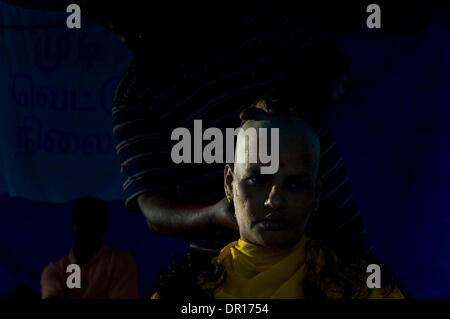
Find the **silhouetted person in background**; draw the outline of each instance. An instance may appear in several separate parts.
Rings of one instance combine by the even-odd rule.
[[[114,299],[139,298],[138,289],[138,273],[136,263],[132,255],[126,252],[113,249],[105,246],[102,239],[108,228],[109,212],[108,204],[101,199],[91,198],[81,198],[75,204],[73,210],[72,231],[74,236],[75,244],[68,255],[54,263],[50,263],[43,271],[41,280],[42,294],[43,299],[54,297],[72,299]],[[80,266],[81,288],[69,288],[67,284],[67,278],[72,275],[73,271],[67,272],[67,268],[71,263]]]

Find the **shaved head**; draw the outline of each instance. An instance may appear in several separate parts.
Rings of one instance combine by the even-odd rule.
[[[262,114],[255,117],[251,120],[246,121],[242,127],[244,131],[252,128],[259,132],[256,139],[249,138],[247,134],[239,133],[236,146],[236,157],[234,166],[227,165],[224,172],[225,188],[228,196],[232,198],[241,239],[261,246],[280,249],[292,247],[300,240],[312,211],[317,208],[321,189],[318,173],[320,154],[320,145],[318,136],[306,121],[298,117],[278,113],[274,116]],[[270,135],[275,135],[276,130],[271,133],[271,129],[278,129],[277,143],[268,143],[271,148],[267,154],[276,152],[279,157],[279,168],[273,173],[262,173],[263,164],[259,157],[257,161],[248,160],[262,140],[266,138],[272,142]],[[267,129],[267,136],[262,136],[259,129]],[[245,159],[239,162],[238,158]]]
[[[271,129],[275,128],[278,129],[279,134],[278,147],[276,147],[280,154],[289,153],[295,150],[309,154],[310,160],[316,164],[316,171],[318,168],[320,153],[320,146],[319,139],[316,133],[306,121],[299,117],[287,115],[287,114],[280,113],[275,116],[271,116],[263,114],[259,114],[252,119],[247,121],[243,124],[242,128],[245,132],[249,128],[255,128],[257,133],[261,127],[267,129],[267,140],[271,141]],[[261,144],[255,145],[250,145],[257,142],[252,140],[245,134],[239,134],[237,139],[235,157],[235,172],[239,170],[242,166],[249,162],[252,157],[250,153],[255,150]],[[268,143],[268,154],[272,153],[271,143]],[[245,161],[238,161],[238,158],[245,159]],[[256,136],[259,142],[261,136]],[[281,160],[280,166],[285,163]],[[279,156],[280,160],[284,156]]]

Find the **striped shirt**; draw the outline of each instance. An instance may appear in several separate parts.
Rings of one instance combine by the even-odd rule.
[[[152,62],[146,54],[138,52],[133,63],[117,88],[112,111],[116,148],[121,164],[121,172],[124,178],[123,189],[126,199],[126,208],[131,211],[138,211],[137,198],[140,194],[146,193],[165,196],[189,203],[212,204],[224,197],[223,180],[223,164],[217,163],[174,164],[171,158],[171,150],[176,141],[171,141],[171,132],[178,127],[185,127],[192,133],[194,120],[202,120],[203,128],[216,127],[222,130],[239,126],[239,112],[252,104],[270,88],[295,72],[301,72],[301,52],[311,35],[289,15],[289,10],[282,8],[268,17],[263,11],[229,29],[229,33],[221,36],[221,41],[200,51],[193,59],[186,58],[182,61]],[[317,216],[313,218],[307,231],[311,237],[319,237],[335,242],[341,242],[357,250],[368,252],[370,246],[362,218],[353,198],[348,177],[341,157],[325,120],[320,117],[311,122],[318,135],[321,145],[321,153],[319,173],[322,178],[322,197]]]

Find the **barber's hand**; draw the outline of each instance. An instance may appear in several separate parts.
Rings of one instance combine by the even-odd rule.
[[[211,224],[216,227],[234,235],[238,233],[238,226],[234,214],[234,209],[232,204],[228,202],[227,198],[224,198],[215,204],[214,204],[211,210],[210,217]]]
[[[299,115],[299,114],[293,107],[289,107],[286,109],[279,109],[272,106],[269,106],[265,103],[259,103],[255,106],[253,106],[245,109],[241,112],[239,116],[242,122],[253,119],[256,115],[261,114],[269,115],[274,116],[278,113],[276,112],[282,112],[286,113],[290,115]]]

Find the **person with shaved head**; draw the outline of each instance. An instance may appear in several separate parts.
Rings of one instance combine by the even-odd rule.
[[[291,117],[282,114],[272,117],[261,115],[244,123],[242,127],[244,131],[250,128],[267,128],[269,141],[271,129],[279,129],[279,164],[278,171],[274,174],[261,174],[261,161],[252,164],[248,159],[251,151],[250,143],[259,143],[260,135],[257,142],[246,139],[244,134],[239,134],[236,146],[236,157],[244,154],[245,161],[241,163],[235,160],[235,165],[226,165],[224,178],[226,195],[233,202],[241,239],[261,246],[284,249],[295,245],[301,237],[311,213],[317,209],[319,201],[321,184],[318,178],[318,167],[320,155],[320,145],[317,135],[307,122],[298,117]]]
[[[318,29],[295,16],[298,12],[292,1],[286,4],[277,1],[266,7],[267,3],[250,6],[243,4],[249,11],[235,10],[243,14],[242,21],[233,21],[227,14],[224,22],[216,25],[225,33],[198,42],[209,48],[195,50],[195,45],[178,46],[169,51],[179,57],[170,59],[168,53],[153,59],[147,54],[137,56],[117,88],[112,108],[113,130],[123,183],[123,194],[127,211],[141,212],[153,234],[190,240],[190,249],[207,254],[214,255],[231,240],[237,239],[238,228],[233,217],[232,207],[225,197],[223,186],[223,163],[176,163],[171,156],[173,147],[172,132],[182,127],[192,132],[197,121],[201,120],[204,128],[218,128],[223,134],[227,129],[239,126],[239,117],[243,120],[252,119],[255,109],[270,114],[280,111],[287,105],[270,100],[254,105],[255,101],[273,89],[280,89],[298,101],[291,108],[297,113],[307,113],[312,127],[317,133],[322,147],[319,171],[322,182],[322,201],[306,232],[315,237],[329,240],[350,251],[370,252],[372,248],[370,237],[355,199],[339,148],[329,128],[325,112],[352,89],[353,84],[350,59],[332,40]],[[163,47],[152,37],[151,53],[157,52]],[[187,47],[195,53],[191,56],[186,54]],[[220,39],[214,46],[210,41]]]
[[[306,121],[300,117],[281,112],[270,116],[262,112],[243,124],[235,145],[235,161],[226,165],[224,171],[224,186],[227,199],[234,208],[234,214],[239,230],[239,239],[228,244],[211,260],[206,260],[191,252],[184,265],[162,274],[152,298],[209,298],[222,299],[239,298],[268,299],[272,298],[295,299],[299,298],[316,299],[326,299],[403,298],[403,294],[393,279],[373,256],[361,254],[342,255],[325,242],[307,237],[305,232],[308,222],[319,206],[321,191],[321,182],[318,172],[320,157],[320,144],[317,134]],[[274,174],[261,174],[263,164],[259,157],[256,162],[250,160],[263,135],[257,135],[256,139],[241,133],[251,129],[264,129],[268,130],[267,139],[278,130],[278,144],[267,151],[279,151],[279,168]],[[367,284],[367,267],[370,263],[381,267],[381,288],[369,288]]]

